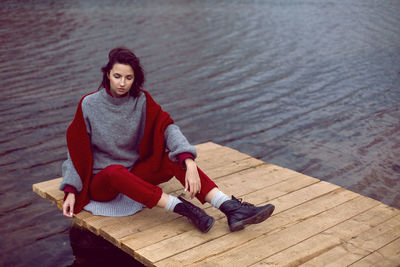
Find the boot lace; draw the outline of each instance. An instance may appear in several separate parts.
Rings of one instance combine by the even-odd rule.
[[[203,210],[195,206],[193,206],[187,205],[187,207],[190,211],[191,213],[200,218],[201,217],[203,217],[207,215]]]
[[[247,202],[244,202],[242,198],[237,198],[236,200],[241,203],[242,206],[249,207],[254,207],[256,206],[252,204]]]

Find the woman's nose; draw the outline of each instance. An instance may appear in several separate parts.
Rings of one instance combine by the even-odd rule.
[[[120,81],[120,86],[124,86],[125,82],[125,79],[122,78]]]

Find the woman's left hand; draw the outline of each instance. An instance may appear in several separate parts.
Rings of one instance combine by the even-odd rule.
[[[196,163],[191,159],[189,158],[185,160],[186,168],[187,168],[186,172],[185,181],[185,191],[189,191],[189,196],[192,200],[195,196],[195,195],[201,191],[201,184],[199,174],[198,172]]]

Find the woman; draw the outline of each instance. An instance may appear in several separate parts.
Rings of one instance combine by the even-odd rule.
[[[197,197],[203,205],[206,201],[226,214],[230,230],[235,231],[243,229],[245,225],[259,223],[267,219],[273,212],[274,206],[270,204],[259,207],[241,201],[232,196],[232,199],[218,189],[215,183],[195,165],[196,150],[186,139],[170,117],[152,98],[148,92],[142,89],[145,78],[139,60],[132,51],[125,48],[115,48],[109,52],[109,62],[102,68],[103,78],[98,91],[85,96],[81,99],[74,118],[67,131],[68,158],[62,165],[63,179],[60,189],[65,192],[63,215],[70,217],[84,209],[97,215],[110,216],[126,216],[136,213],[144,207],[151,208],[157,206],[186,216],[193,225],[202,232],[208,232],[214,223],[214,219],[196,206],[180,197],[165,194],[157,184],[165,182],[175,176],[189,193],[190,198]]]

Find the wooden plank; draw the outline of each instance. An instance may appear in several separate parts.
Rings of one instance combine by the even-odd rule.
[[[226,220],[217,221],[217,223],[222,223],[225,228],[224,234],[228,234],[227,236],[223,236],[219,239],[208,242],[204,245],[197,246],[196,248],[177,255],[162,262],[158,262],[157,265],[189,264],[202,259],[211,253],[211,255],[217,254],[227,250],[237,245],[252,239],[267,232],[273,232],[286,227],[290,224],[296,223],[296,221],[300,221],[310,216],[310,213],[305,212],[304,214],[298,213],[298,217],[290,216],[289,214],[294,211],[289,211],[281,213],[278,209],[277,211],[266,223],[255,225],[241,233],[229,233],[226,224]],[[318,213],[320,212],[316,204],[322,204],[318,207],[325,211],[324,202],[335,205],[332,201],[332,196],[336,197],[335,194],[331,194],[331,196],[323,197],[324,198],[302,204],[308,206],[315,206],[314,212]],[[354,198],[356,194],[348,194],[348,191],[341,190],[343,195],[338,195],[339,199],[342,197],[342,201],[348,200],[348,198]],[[298,202],[292,202],[294,206],[298,205]],[[228,248],[226,244],[232,245]],[[335,203],[337,204],[341,202],[339,201]],[[301,210],[301,205],[298,209]],[[313,186],[315,190],[317,187]],[[307,208],[310,212],[312,210]]]
[[[395,209],[383,205],[379,205],[373,208],[351,218],[329,229],[276,254],[273,255],[257,263],[252,266],[298,266],[334,248],[345,244],[362,233],[384,222],[399,214]],[[310,265],[317,266],[325,266],[331,262],[324,261],[324,262],[316,260]]]
[[[389,266],[398,267],[400,264],[400,238],[397,239],[378,250],[372,253],[360,260],[349,266],[356,267],[364,267]]]
[[[276,210],[273,216],[264,223],[250,226],[244,231],[234,233],[230,233],[225,218],[217,221],[212,231],[220,231],[220,238],[208,241],[207,243],[186,247],[185,250],[178,254],[174,251],[175,254],[158,262],[156,262],[157,266],[169,266],[173,265],[178,266],[191,264],[195,262],[203,262],[203,260],[211,255],[217,255],[241,245],[263,235],[279,231],[290,226],[322,212],[331,207],[333,207],[357,197],[356,194],[342,189],[332,184],[320,182],[271,201],[274,205],[277,199],[285,201],[288,204],[282,207],[276,206]],[[153,260],[151,253],[151,245],[145,251],[139,250],[137,252],[145,255],[148,259]],[[298,191],[301,191],[310,197],[308,198],[297,199]],[[221,228],[215,227],[219,224],[223,224]],[[159,256],[155,254],[155,259]],[[194,249],[187,250],[189,247]]]
[[[304,264],[304,266],[319,266],[323,265],[340,266],[349,265],[368,255],[400,237],[400,215],[398,215],[366,231],[342,244],[341,246],[337,246]]]
[[[82,211],[74,216],[72,220],[73,222],[73,224],[77,224],[79,226],[84,227],[84,223],[85,219],[94,216],[91,213],[84,210],[82,210]]]
[[[196,231],[193,226],[188,226],[186,220],[166,222],[158,220],[159,225],[157,227],[149,228],[147,231],[142,229],[140,232],[130,236],[126,235],[124,238],[122,235],[133,231],[128,230],[129,226],[124,226],[125,232],[117,234],[110,228],[119,229],[113,226],[103,228],[99,231],[103,231],[112,237],[118,239],[123,238],[117,242],[122,244],[122,248],[129,253],[131,253],[139,247],[133,247],[139,243],[141,248],[145,244],[156,242],[169,238],[182,233],[186,230],[192,230]],[[265,189],[261,191],[263,194],[264,199],[254,196],[246,196],[246,200],[256,204],[260,204],[268,200],[268,196],[275,194],[275,196],[286,194],[292,188],[293,190],[306,186],[314,183],[319,180],[309,177],[299,175],[290,179],[291,182],[284,181],[280,187],[284,188],[281,191],[273,190],[279,186],[276,185],[269,189],[269,191]],[[205,206],[207,212],[217,220],[225,217],[218,209],[211,208],[209,204]],[[181,230],[175,231],[177,227]],[[285,186],[289,189],[284,190]],[[129,244],[130,239],[133,243]]]
[[[56,189],[60,185],[62,178],[58,178],[54,179],[38,183],[34,184],[33,185],[32,187],[34,192],[41,196],[41,197],[46,198],[52,201],[56,201],[59,199],[55,199],[60,196],[57,196],[53,197],[53,195],[49,194],[48,193],[49,190]]]
[[[57,208],[62,209],[62,208],[64,193],[59,190],[58,188],[61,182],[62,178],[58,178],[42,182],[35,184],[32,185],[32,188],[35,193],[44,198],[49,200],[55,204],[56,204]]]
[[[227,194],[231,194],[241,196],[260,189],[280,182],[288,179],[299,174],[279,167],[274,165],[261,165],[256,167],[255,167],[226,176],[218,180],[218,187]]]
[[[368,231],[364,232],[356,238],[353,238],[349,243],[356,247],[357,247],[370,252],[374,251],[387,244],[400,237],[400,215],[399,215],[375,227]]]
[[[46,198],[54,202],[64,201],[63,200],[64,196],[64,192],[60,191],[57,185],[57,188],[50,189],[46,191]]]
[[[265,203],[271,200],[305,188],[311,185],[321,188],[322,191],[318,192],[322,194],[328,188],[332,189],[337,187],[335,186],[331,188],[324,185],[324,183],[320,183],[320,180],[307,176],[299,174],[294,176],[280,182],[260,189],[249,193],[243,196],[246,201],[258,205]],[[304,190],[307,191],[307,189]]]
[[[210,163],[212,164],[210,166],[214,166],[213,164],[212,163],[215,159],[220,160],[224,160],[226,159],[237,160],[251,157],[249,155],[233,149],[228,147],[209,142],[209,143],[200,144],[195,146],[198,153],[197,158],[198,161]],[[216,169],[220,166],[216,165],[215,164]]]
[[[160,224],[159,226],[143,231],[134,234],[126,237],[121,240],[122,248],[129,253],[139,249],[183,233],[187,230],[187,222],[183,221],[178,222],[176,221],[172,221],[166,224]],[[261,194],[255,194],[251,193],[245,196],[244,195],[245,200],[259,205],[268,202],[270,199],[278,197],[303,188],[315,183],[316,179],[310,178],[306,176],[297,176],[268,188],[258,192]],[[207,213],[211,215],[217,220],[224,219],[222,223],[227,229],[225,216],[221,212],[211,207],[205,209]],[[310,189],[322,194],[328,190],[333,190],[338,187],[335,186],[328,189],[327,188],[315,187]],[[193,226],[190,226],[188,230],[193,230]],[[181,229],[183,230],[174,231],[177,229]],[[226,230],[223,234],[228,233]],[[214,231],[215,227],[211,230]],[[275,189],[279,188],[279,190]]]
[[[164,224],[175,220],[181,216],[166,210],[159,208],[150,209],[145,209],[138,214],[136,214],[133,216],[123,217],[127,220],[120,220],[116,223],[112,224],[108,224],[102,227],[99,227],[99,231],[102,236],[116,245],[116,246],[121,247],[121,243],[120,239],[127,236],[135,233],[144,231],[148,229],[152,229],[161,223]],[[188,227],[191,227],[190,223]],[[175,231],[172,228],[171,231]]]
[[[215,148],[202,152],[202,148],[198,149],[199,146],[195,146],[198,151],[198,153],[196,161],[197,161],[205,167],[209,169],[215,168],[219,168],[221,166],[217,163],[223,161],[237,161],[245,159],[251,157],[248,155],[240,152],[231,148],[223,146],[216,146]]]
[[[346,201],[357,196],[355,193],[348,191],[344,192],[345,190],[336,185],[321,181],[321,182],[313,184],[309,186],[296,191],[290,194],[284,195],[273,200],[273,204],[275,205],[275,213],[283,211],[296,207],[296,210],[313,209],[313,202],[308,202],[315,199],[320,200],[319,198],[327,199],[328,202],[336,198],[339,204],[343,199]],[[321,206],[321,209],[332,207],[332,204],[327,203],[329,206],[323,206],[324,202],[317,202],[317,206],[314,211],[322,212],[316,208]],[[301,203],[305,203],[306,206],[298,207]],[[295,213],[295,210],[291,211]]]
[[[45,191],[50,188],[54,188],[54,187],[59,185],[61,183],[62,179],[62,177],[61,177],[41,182],[34,184],[33,187],[34,192],[43,191]],[[39,191],[36,191],[37,190]]]
[[[261,235],[250,241],[242,244],[224,253],[204,259],[203,261],[197,262],[194,266],[201,266],[205,264],[217,264],[225,266],[241,266],[253,264],[275,253],[279,252],[304,240],[331,227],[358,214],[379,204],[377,201],[362,197],[357,197],[354,199],[346,202],[341,205],[326,211],[282,230],[266,235]]]
[[[244,170],[266,164],[266,163],[254,158],[243,158],[245,159],[237,160],[230,160],[224,163],[220,164],[220,166],[216,168],[214,168],[207,166],[202,162],[200,160],[198,163],[196,159],[196,161],[201,169],[207,170],[207,174],[211,179],[216,180],[220,178],[221,177],[231,174]]]

